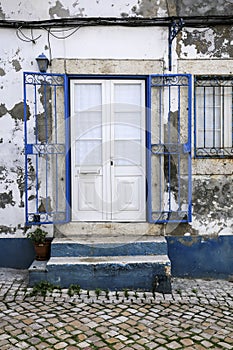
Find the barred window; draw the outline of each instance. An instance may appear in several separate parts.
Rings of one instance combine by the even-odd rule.
[[[232,76],[196,76],[195,79],[195,153],[196,157],[213,157],[217,158],[222,157],[233,157],[232,140],[232,124],[233,78]]]

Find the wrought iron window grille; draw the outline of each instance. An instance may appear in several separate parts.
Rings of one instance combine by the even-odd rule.
[[[231,75],[222,76],[214,75],[208,75],[202,76],[196,75],[194,81],[194,123],[195,128],[194,153],[196,158],[233,158],[233,91],[233,76]]]

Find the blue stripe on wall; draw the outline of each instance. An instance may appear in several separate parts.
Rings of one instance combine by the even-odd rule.
[[[166,237],[168,244],[168,254],[171,261],[172,270],[172,274],[174,277],[205,278],[226,278],[233,277],[233,236],[220,236],[215,238],[195,236],[179,237],[174,237],[170,236]]]
[[[34,259],[35,255],[34,248],[31,241],[29,239],[21,238],[4,238],[0,240],[0,267],[4,267],[20,269],[24,269],[28,268]]]

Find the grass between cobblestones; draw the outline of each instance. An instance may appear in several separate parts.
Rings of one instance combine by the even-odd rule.
[[[93,291],[82,290],[79,285],[71,285],[67,290],[51,285],[47,282],[42,282],[32,288],[27,288],[26,284],[19,281],[5,282],[0,285],[0,350],[23,349],[27,350],[42,349],[54,350],[61,349],[72,350],[79,349],[88,350],[92,349],[113,350],[188,349],[192,350],[213,349],[233,349],[233,284],[225,281],[198,281],[176,280],[173,285],[173,294],[164,294],[126,290],[116,292],[104,291],[99,288]]]

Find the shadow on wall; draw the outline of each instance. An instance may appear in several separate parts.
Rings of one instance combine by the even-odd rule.
[[[172,271],[172,276],[177,277],[202,278],[216,278],[225,279],[230,277],[233,278],[233,236],[221,236],[213,238],[203,236],[175,237],[168,236],[166,237],[168,244],[168,254],[171,261]]]

